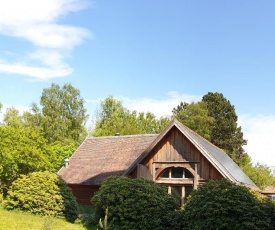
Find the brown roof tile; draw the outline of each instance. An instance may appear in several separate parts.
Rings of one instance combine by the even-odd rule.
[[[141,135],[121,136],[99,137],[90,137],[85,140],[71,157],[68,168],[62,167],[58,174],[69,184],[101,185],[105,181],[108,176],[122,175],[129,167],[144,151],[153,141],[157,137],[156,133],[151,135]]]

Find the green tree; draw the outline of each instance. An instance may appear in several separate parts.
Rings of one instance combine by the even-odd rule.
[[[207,105],[203,102],[193,103],[195,102],[189,103],[191,104],[181,102],[177,107],[173,109],[173,113],[175,118],[188,127],[193,130],[197,133],[202,136],[206,139],[210,141],[211,139],[212,127],[215,121],[214,117],[209,116]]]
[[[227,180],[222,180],[218,181],[211,181],[199,187],[198,190],[193,191],[184,208],[184,218],[181,218],[185,225],[184,229],[190,230],[213,229],[228,230],[232,229],[245,230],[249,229],[268,230],[274,229],[274,205],[270,201],[259,199],[246,187],[237,185]]]
[[[111,229],[134,229],[138,230],[140,229],[144,230],[159,229],[173,229],[173,215],[176,209],[179,209],[178,203],[172,196],[167,193],[167,188],[161,186],[156,184],[152,181],[146,180],[142,178],[138,179],[132,179],[125,177],[109,177],[106,182],[104,182],[97,193],[92,199],[92,203],[96,209],[100,217],[103,219],[105,215],[105,211],[108,207],[108,221],[111,225]]]
[[[251,179],[259,188],[263,189],[268,186],[275,186],[275,177],[273,176],[272,176],[270,168],[268,166],[257,163],[254,167],[250,161],[249,163],[244,165],[242,168],[243,170]]]
[[[4,125],[9,126],[16,128],[21,128],[25,125],[24,124],[21,114],[20,116],[20,111],[13,107],[7,109],[5,115],[4,113],[3,123]]]
[[[249,161],[249,158],[242,147],[247,144],[247,141],[243,138],[243,134],[240,127],[238,127],[237,122],[238,118],[236,114],[234,106],[220,93],[214,93],[210,92],[202,97],[202,101],[195,103],[190,104],[181,102],[177,107],[173,109],[173,115],[190,128],[201,135],[212,143],[225,151],[237,164],[242,165]]]
[[[111,136],[117,134],[115,133],[119,133],[122,135],[140,134],[153,133],[158,133],[163,130],[170,120],[167,118],[163,118],[157,119],[153,114],[148,112],[146,113],[141,112],[140,114],[135,111],[130,111],[122,105],[122,101],[117,100],[110,96],[101,102],[100,110],[97,115],[98,119],[95,126],[95,130],[92,133],[93,136]]]
[[[215,119],[215,122],[212,127],[211,136],[211,142],[217,146],[221,148],[238,163],[240,164],[242,157],[246,157],[245,150],[244,152],[243,146],[247,144],[247,141],[243,138],[243,134],[240,127],[238,127],[237,122],[238,118],[236,114],[234,106],[220,93],[214,93],[210,92],[202,97],[202,101],[206,104],[208,109],[209,115]]]
[[[63,145],[63,144],[59,142],[55,142],[50,145],[49,146],[50,151],[51,149],[52,154],[49,160],[50,160],[55,172],[56,172],[64,165],[65,161],[65,159],[70,158],[70,157],[76,149],[75,145],[72,143],[67,145]]]
[[[11,126],[0,126],[0,182],[2,189],[6,194],[7,189],[12,182],[13,181],[18,178],[20,174],[27,174],[31,172],[38,171],[42,171],[47,170],[52,171],[53,167],[49,159],[51,158],[52,153],[47,144],[46,139],[42,135],[39,129],[35,128],[15,128]]]
[[[33,111],[36,111],[36,117],[31,117],[42,125],[45,136],[49,143],[52,143],[56,141],[59,141],[63,143],[68,144],[72,142],[78,145],[86,137],[85,123],[88,117],[86,114],[86,110],[84,107],[84,99],[80,95],[80,91],[72,86],[71,84],[66,84],[61,87],[58,85],[53,83],[50,88],[45,88],[42,93],[40,104],[42,107],[42,111],[40,117],[38,106],[34,104],[32,106]],[[39,122],[39,118],[41,121]]]

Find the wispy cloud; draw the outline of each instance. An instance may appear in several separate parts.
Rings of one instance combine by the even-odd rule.
[[[91,32],[84,28],[59,24],[58,21],[61,16],[87,8],[89,1],[81,0],[27,0],[23,1],[19,0],[10,0],[8,1],[0,1],[0,34],[13,37],[24,39],[33,45],[35,51],[29,51],[28,55],[22,54],[22,60],[18,61],[18,55],[16,60],[12,61],[8,61],[3,58],[0,52],[0,72],[25,75],[38,80],[45,80],[56,77],[63,77],[71,74],[74,70],[64,60],[69,57],[70,52],[75,46],[79,45],[86,39],[92,37]]]

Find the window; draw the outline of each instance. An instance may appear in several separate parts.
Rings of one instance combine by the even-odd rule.
[[[164,179],[181,178],[194,178],[193,174],[187,169],[182,168],[178,167],[179,168],[172,167],[174,168],[169,168],[163,172],[160,176],[160,178]]]

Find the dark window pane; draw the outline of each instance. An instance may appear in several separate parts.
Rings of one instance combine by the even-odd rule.
[[[185,169],[185,178],[194,178],[193,174],[192,174],[189,170]]]
[[[185,199],[188,197],[193,190],[193,187],[191,186],[185,186]]]
[[[169,169],[165,171],[161,174],[160,178],[169,178]]]
[[[172,178],[183,178],[183,168],[172,168]]]

